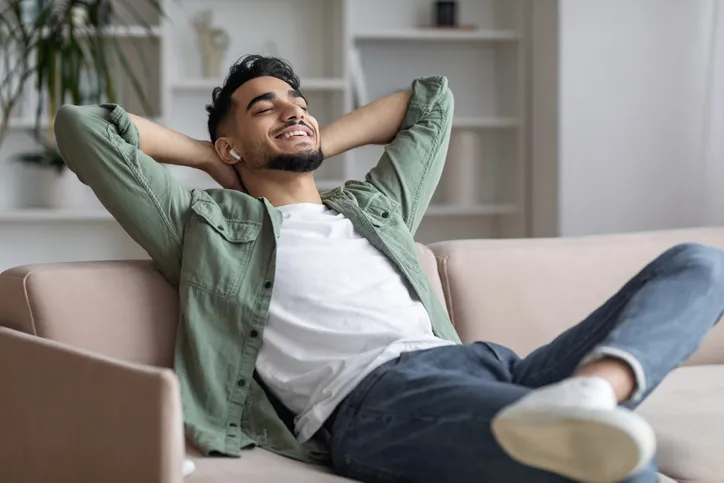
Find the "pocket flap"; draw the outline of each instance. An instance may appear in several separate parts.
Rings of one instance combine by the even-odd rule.
[[[399,206],[399,204],[395,201],[382,194],[377,194],[369,203],[367,207],[364,211],[368,219],[377,227],[381,227],[386,225],[397,211]]]
[[[225,217],[218,205],[207,201],[200,200],[193,204],[191,208],[196,216],[229,242],[238,243],[253,241],[257,238],[261,229],[261,223],[256,221],[246,220],[229,219]]]

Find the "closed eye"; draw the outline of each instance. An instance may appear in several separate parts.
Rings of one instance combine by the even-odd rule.
[[[270,108],[267,108],[257,111],[256,114],[260,114],[274,110],[273,109],[273,107],[268,107]]]

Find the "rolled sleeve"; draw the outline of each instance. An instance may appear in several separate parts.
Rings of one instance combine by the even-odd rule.
[[[441,176],[448,148],[454,109],[454,100],[445,77],[428,77],[415,80],[412,86],[412,93],[400,132],[388,146],[378,163],[367,175],[366,180],[381,192],[399,203],[403,218],[411,232],[415,233],[434,193]]]

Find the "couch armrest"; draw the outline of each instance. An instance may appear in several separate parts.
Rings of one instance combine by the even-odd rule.
[[[488,340],[506,345],[523,355],[548,342],[561,332],[582,320],[623,286],[625,282],[666,249],[681,243],[696,242],[724,248],[724,228],[703,228],[623,234],[565,238],[502,240],[465,240],[438,243],[430,246],[436,256],[449,313],[462,341]],[[724,324],[718,324],[701,347],[688,364],[724,363]]]
[[[85,481],[116,483],[176,483],[182,480],[181,470],[184,452],[183,426],[178,381],[171,370],[148,367],[118,361],[6,328],[0,328],[0,471],[3,481],[74,483]]]

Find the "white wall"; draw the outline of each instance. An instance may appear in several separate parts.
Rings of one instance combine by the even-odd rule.
[[[720,0],[713,13],[711,37],[713,48],[710,54],[711,62],[708,67],[707,80],[707,107],[705,115],[705,136],[706,196],[705,222],[709,224],[724,225],[724,190],[723,186],[724,178],[724,1]]]
[[[565,235],[590,234],[693,226],[702,222],[704,201],[703,118],[705,77],[711,12],[714,0],[560,0],[559,169],[560,234]]]

